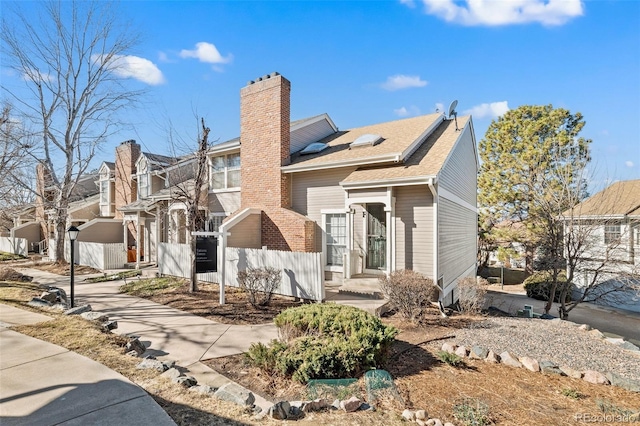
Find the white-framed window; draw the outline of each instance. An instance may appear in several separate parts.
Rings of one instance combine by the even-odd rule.
[[[324,215],[324,228],[326,236],[326,264],[332,266],[343,266],[344,255],[346,248],[346,241],[347,237],[346,232],[346,213],[328,213]]]
[[[150,177],[148,173],[141,173],[143,174],[138,174],[138,199],[143,199],[147,198],[150,194],[150,187],[149,180],[150,182]]]
[[[109,189],[110,184],[109,180],[102,180],[99,182],[100,188],[100,204],[101,206],[110,204]]]
[[[240,188],[241,184],[240,179],[240,153],[235,153],[211,158],[210,169],[210,183],[211,189],[215,190],[236,188]]]
[[[220,227],[227,216],[227,213],[210,213],[207,221],[206,230],[209,232],[218,232]]]
[[[607,245],[614,244],[620,242],[621,232],[621,228],[619,224],[615,224],[611,225],[605,225],[604,234],[604,243]]]

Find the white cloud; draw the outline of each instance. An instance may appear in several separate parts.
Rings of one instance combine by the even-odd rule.
[[[507,101],[499,101],[501,102],[485,103],[475,106],[470,109],[464,111],[463,114],[467,115],[471,115],[475,118],[481,119],[484,118],[496,118],[506,113],[509,109]]]
[[[165,79],[161,71],[154,63],[147,59],[131,55],[115,55],[109,59],[108,67],[118,76],[124,78],[132,78],[150,85],[159,85],[165,83]],[[101,60],[102,55],[93,55],[92,59],[97,62]]]
[[[222,56],[214,44],[205,42],[197,42],[194,50],[188,50],[184,49],[180,51],[180,57],[185,58],[194,58],[202,62],[214,64],[222,64],[230,62],[233,57],[230,53],[227,57]]]
[[[625,161],[625,165],[629,168],[633,168],[634,166],[634,162],[630,161]]]
[[[412,76],[397,74],[399,75],[389,76],[386,81],[380,85],[384,90],[392,91],[399,90],[408,88],[423,87],[429,83],[427,81],[421,80],[419,76]]]
[[[415,8],[416,5],[415,4],[414,0],[399,0],[401,4],[403,4],[411,8]]]
[[[170,62],[168,55],[164,52],[163,51],[159,51],[158,54],[158,60],[161,62]]]
[[[123,78],[132,78],[151,85],[159,85],[165,83],[165,79],[159,68],[152,61],[140,57],[129,55],[117,57],[114,61],[113,71],[119,76]]]
[[[435,106],[435,110],[436,112],[445,113],[445,115],[447,111],[444,110],[444,104],[440,103],[436,103]]]
[[[417,106],[413,105],[412,105],[408,107],[409,108],[403,106],[397,109],[393,110],[394,114],[400,117],[402,117],[415,116],[420,115],[421,111],[420,110]]]
[[[574,18],[583,15],[584,9],[582,0],[465,0],[461,1],[453,0],[422,0],[427,14],[434,15],[446,21],[469,26],[495,26],[517,24],[538,23],[549,26],[564,24]]]
[[[26,72],[22,74],[21,79],[25,81],[31,81],[36,83],[41,82],[51,82],[53,79],[52,75],[48,73],[44,73],[37,70],[30,69]]]

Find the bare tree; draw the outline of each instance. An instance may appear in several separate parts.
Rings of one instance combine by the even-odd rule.
[[[572,170],[570,179],[568,170],[572,165],[555,169],[553,182],[559,186],[555,191],[549,191],[539,197],[539,227],[542,231],[542,244],[551,278],[550,296],[545,306],[545,312],[549,313],[553,305],[553,301],[559,291],[559,316],[565,320],[575,307],[584,302],[600,302],[612,305],[625,302],[630,294],[640,294],[640,262],[635,259],[632,222],[622,218],[617,209],[628,202],[640,208],[640,196],[624,189],[625,185],[615,184],[584,201],[584,190],[587,180],[586,169]],[[618,234],[606,239],[606,229],[611,226],[622,231]],[[566,272],[567,285],[560,285],[560,272]],[[570,283],[580,282],[578,289]],[[637,205],[630,201],[630,197],[635,198]]]
[[[2,50],[5,66],[10,67],[23,81],[26,93],[14,87],[3,86],[3,90],[13,97],[22,117],[32,123],[38,134],[37,155],[50,174],[55,196],[46,208],[54,209],[53,220],[55,226],[56,258],[64,262],[64,238],[70,198],[79,179],[87,170],[98,149],[119,126],[118,113],[137,99],[141,92],[125,87],[122,78],[126,63],[124,54],[136,44],[137,38],[130,28],[119,27],[120,17],[118,8],[109,1],[82,2],[78,1],[63,2],[51,1],[41,4],[39,17],[27,12],[16,3],[3,4],[5,13],[2,19]]]

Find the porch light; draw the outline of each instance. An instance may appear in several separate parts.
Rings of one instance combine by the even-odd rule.
[[[70,241],[75,241],[77,238],[80,231],[77,227],[73,226],[72,226],[67,230]]]

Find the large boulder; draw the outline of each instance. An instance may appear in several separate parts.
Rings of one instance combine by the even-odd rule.
[[[602,384],[606,385],[610,384],[609,379],[603,374],[597,371],[592,370],[588,370],[584,372],[583,380],[584,380],[590,383],[598,384]]]
[[[252,392],[249,391],[243,387],[235,383],[231,382],[224,385],[217,390],[214,394],[215,397],[219,399],[235,403],[242,406],[252,406],[255,401],[255,397]]]
[[[501,363],[502,363],[509,366],[517,368],[522,368],[523,366],[521,362],[513,355],[509,352],[508,351],[504,351],[499,355],[500,357]]]
[[[522,356],[519,360],[522,365],[527,369],[533,372],[538,372],[540,371],[540,367],[538,361],[532,358],[527,356]]]

